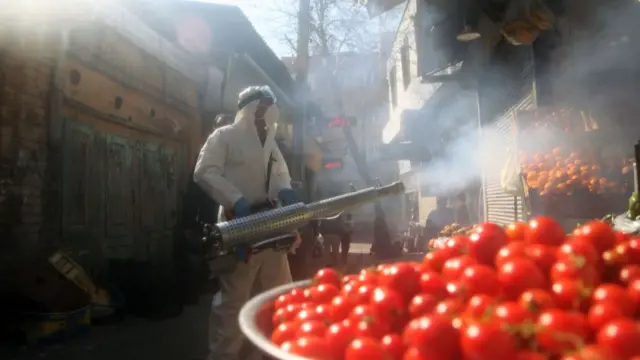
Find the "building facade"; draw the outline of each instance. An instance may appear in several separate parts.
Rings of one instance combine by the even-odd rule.
[[[202,142],[211,130],[211,122],[218,113],[235,111],[238,91],[248,85],[269,84],[278,95],[285,120],[291,120],[296,110],[291,99],[293,82],[285,67],[267,46],[238,8],[206,4],[209,10],[242,27],[233,36],[243,36],[262,46],[263,51],[249,56],[246,51],[221,44],[207,43],[214,51],[194,54],[159,27],[174,29],[177,14],[169,8],[149,7],[144,12],[112,2],[74,1],[76,12],[54,12],[46,15],[46,20],[33,25],[34,14],[18,6],[7,12],[13,21],[3,21],[0,39],[0,152],[0,288],[13,284],[17,274],[31,271],[33,262],[45,259],[57,249],[65,250],[97,280],[129,282],[127,286],[166,287],[173,283],[174,235],[181,213],[183,192]],[[282,137],[289,137],[290,124],[284,122]],[[214,54],[225,53],[224,61]]]

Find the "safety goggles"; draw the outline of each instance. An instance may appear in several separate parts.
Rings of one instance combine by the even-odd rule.
[[[239,109],[241,109],[252,101],[259,100],[259,107],[267,108],[271,106],[276,104],[276,97],[268,86],[260,86],[255,92],[248,96],[244,99],[238,104]]]

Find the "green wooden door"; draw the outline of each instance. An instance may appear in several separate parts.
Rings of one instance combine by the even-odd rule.
[[[110,134],[104,134],[105,139],[104,166],[105,179],[104,204],[104,220],[103,251],[108,259],[127,259],[133,257],[134,233],[134,207],[137,202],[135,190],[135,175],[133,163],[133,149],[134,143],[129,139]]]
[[[65,119],[65,129],[62,162],[63,179],[62,188],[62,247],[73,256],[82,265],[92,269],[99,263],[100,249],[96,231],[98,227],[101,201],[100,176],[100,154],[99,137],[91,126],[79,123],[70,119]]]
[[[157,262],[163,247],[166,236],[164,224],[165,195],[164,191],[166,179],[161,162],[161,149],[157,144],[146,142],[139,142],[137,155],[138,165],[138,192],[140,195],[140,202],[137,209],[139,211],[140,225],[140,233],[138,241],[142,244],[146,251],[146,255],[147,259],[153,262]]]

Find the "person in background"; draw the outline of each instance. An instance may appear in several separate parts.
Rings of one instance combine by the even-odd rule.
[[[446,226],[453,223],[455,220],[455,214],[453,209],[447,206],[447,197],[438,197],[436,200],[436,208],[429,213],[426,221],[425,228],[425,234],[429,240],[430,239],[438,237],[439,232]]]
[[[276,128],[279,115],[275,97],[269,86],[252,86],[242,91],[238,97],[238,109],[233,124],[217,129],[207,139],[200,152],[194,173],[194,181],[214,200],[221,205],[218,217],[219,221],[251,215],[254,208],[279,200],[282,205],[290,205],[298,202],[296,193],[291,187],[291,180],[287,166],[275,140]],[[246,341],[239,328],[238,317],[241,307],[248,301],[255,291],[263,291],[292,282],[292,278],[286,253],[273,250],[266,250],[248,257],[239,257],[233,268],[219,275],[220,283],[220,303],[212,305],[209,327],[209,360],[252,360],[262,358],[261,354]]]
[[[324,239],[324,243],[329,252],[330,260],[329,266],[347,265],[348,256],[351,240],[351,236],[353,229],[353,224],[351,214],[343,214],[334,220],[328,220],[322,221],[322,234]]]
[[[344,217],[343,223],[343,227],[342,231],[340,235],[341,253],[341,265],[346,266],[348,262],[350,247],[354,230],[354,222],[350,213],[347,213]]]

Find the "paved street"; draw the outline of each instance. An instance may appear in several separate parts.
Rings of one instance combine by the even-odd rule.
[[[41,349],[23,347],[19,349],[11,348],[0,348],[0,359],[7,360],[26,360],[35,359],[58,360],[140,360],[144,359],[155,360],[200,360],[205,358],[206,353],[207,323],[210,306],[210,298],[203,297],[198,305],[187,307],[181,317],[155,322],[130,317],[118,325],[98,326],[94,327],[89,334],[63,344]]]

